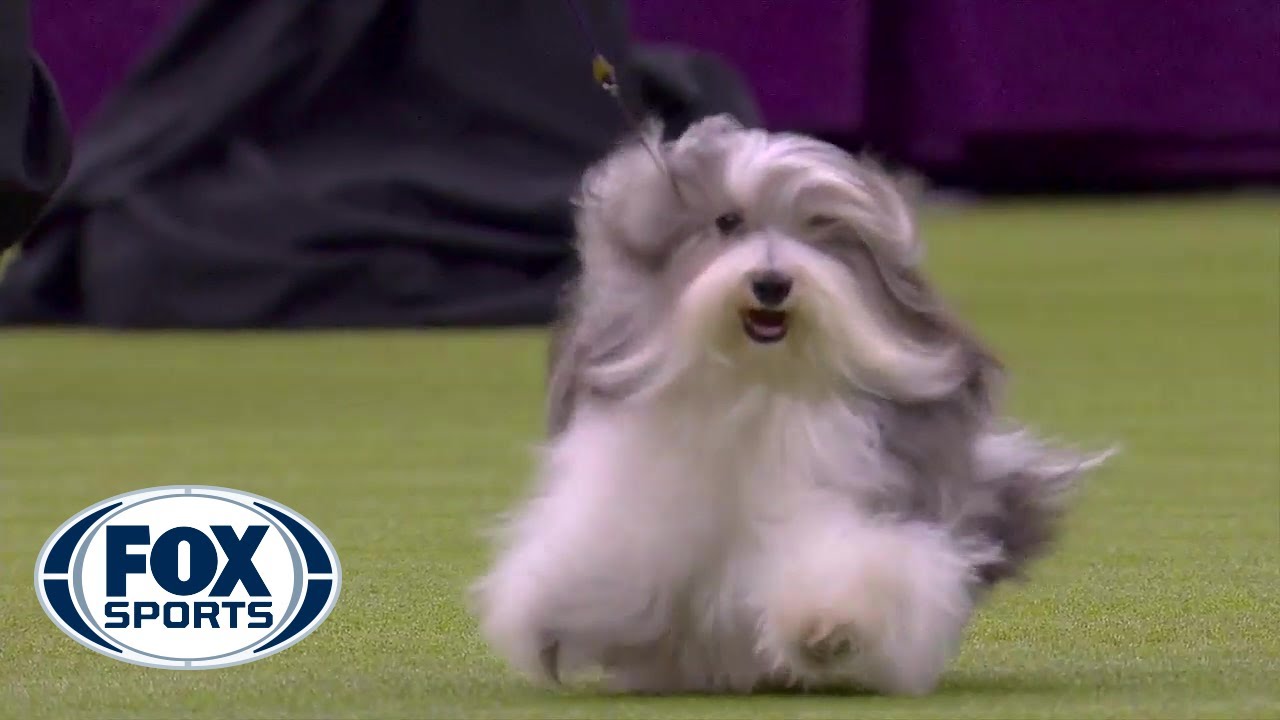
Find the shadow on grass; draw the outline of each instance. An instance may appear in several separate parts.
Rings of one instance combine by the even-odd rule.
[[[721,692],[631,693],[616,690],[594,683],[562,686],[557,694],[560,699],[582,701],[660,699],[683,700],[711,699],[720,700],[751,697],[780,699],[795,698],[833,698],[887,699],[890,697],[865,690],[841,686],[821,687],[802,689],[774,686],[759,688],[748,695]],[[1079,687],[1083,681],[1079,678],[1063,675],[1052,676],[1012,673],[959,673],[947,676],[936,690],[923,696],[935,698],[978,696],[998,697],[1058,694]],[[1094,686],[1098,683],[1085,683]]]
[[[1058,693],[1078,688],[1083,684],[1098,688],[1104,686],[1101,678],[1086,681],[1071,675],[1048,675],[1029,673],[994,673],[982,674],[970,673],[958,673],[945,677],[940,687],[932,694],[939,696],[988,695],[1034,695]]]

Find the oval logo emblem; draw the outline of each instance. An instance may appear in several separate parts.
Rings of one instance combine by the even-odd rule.
[[[97,503],[66,521],[46,542],[36,564],[35,584],[43,609],[61,630],[88,648],[119,660],[143,666],[178,669],[210,669],[252,662],[285,649],[312,633],[333,609],[340,590],[341,570],[335,550],[324,534],[298,513],[269,499],[231,489],[203,486],[164,486],[132,492]]]

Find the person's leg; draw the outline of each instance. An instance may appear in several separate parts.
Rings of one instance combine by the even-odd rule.
[[[19,241],[37,218],[45,204],[66,176],[70,159],[70,139],[67,124],[53,83],[47,71],[31,50],[28,0],[0,0],[0,251]]]

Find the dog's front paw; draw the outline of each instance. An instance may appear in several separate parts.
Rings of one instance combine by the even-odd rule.
[[[846,683],[888,694],[921,694],[933,688],[953,652],[971,609],[969,569],[948,543],[944,533],[922,526],[886,524],[864,527],[849,536],[858,542],[841,543],[812,541],[803,545],[823,550],[789,554],[765,587],[760,643],[764,656],[804,685]]]
[[[825,684],[849,673],[850,668],[857,665],[860,657],[873,650],[878,642],[874,618],[868,617],[859,604],[815,601],[815,595],[806,593],[785,593],[775,598],[775,602],[765,615],[760,638],[761,651],[772,660],[772,665],[803,685]]]
[[[824,603],[806,606],[779,607],[766,618],[761,639],[764,651],[773,658],[775,666],[805,684],[812,682],[824,684],[848,675],[855,668],[864,662],[868,654],[874,654],[881,641],[875,619],[855,604],[831,605]]]
[[[499,604],[495,603],[484,608],[480,618],[480,632],[485,641],[492,647],[520,673],[534,679],[558,684],[560,678],[560,642],[544,629],[530,606],[518,606],[513,603]]]
[[[861,649],[862,640],[855,624],[851,622],[840,622],[829,617],[816,617],[810,624],[808,629],[802,632],[796,648],[797,653],[807,662],[816,666],[827,666],[839,664],[854,655]]]
[[[646,629],[660,630],[665,627],[660,618],[651,617],[643,611],[654,604],[618,591],[613,584],[603,587],[559,577],[555,583],[546,581],[547,573],[519,573],[520,565],[502,565],[475,585],[473,596],[481,637],[516,670],[533,680],[548,685],[574,682],[581,674],[597,672],[615,653],[615,648],[646,644]]]

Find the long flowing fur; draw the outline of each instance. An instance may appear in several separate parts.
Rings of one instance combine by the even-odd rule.
[[[999,414],[1000,365],[946,308],[919,270],[922,252],[908,203],[894,181],[877,167],[810,138],[745,129],[721,116],[700,123],[664,145],[656,127],[624,146],[587,174],[579,200],[579,253],[584,271],[566,296],[564,314],[553,335],[548,383],[548,439],[532,494],[500,529],[496,562],[473,589],[483,635],[502,656],[530,676],[556,680],[596,669],[619,689],[637,692],[750,691],[766,687],[846,685],[887,693],[920,694],[934,688],[985,590],[1022,571],[1048,548],[1076,479],[1106,458],[1053,448]],[[784,273],[794,287],[785,301],[786,337],[764,345],[744,333],[744,312],[757,308],[751,282],[763,269]]]

